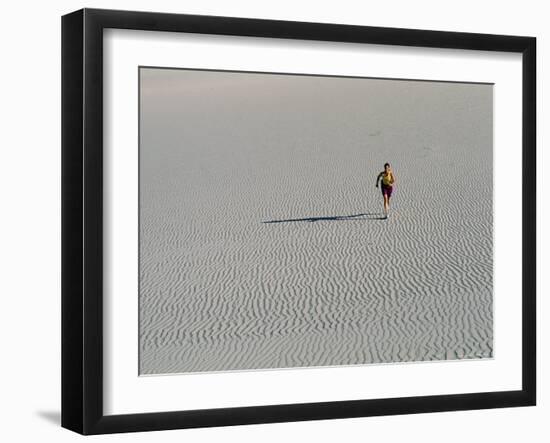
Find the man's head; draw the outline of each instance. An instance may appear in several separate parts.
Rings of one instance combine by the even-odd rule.
[[[390,165],[389,163],[385,163],[384,166],[385,171],[389,171],[390,169]]]

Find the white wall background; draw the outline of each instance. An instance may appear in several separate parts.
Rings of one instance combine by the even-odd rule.
[[[550,206],[542,201],[550,192],[549,181],[542,177],[543,170],[550,171],[550,157],[543,152],[545,122],[550,121],[550,95],[542,80],[550,74],[550,31],[545,3],[533,0],[513,1],[476,1],[446,2],[426,0],[377,2],[282,0],[264,2],[245,0],[146,1],[142,0],[78,1],[55,0],[50,2],[8,2],[2,7],[0,89],[0,202],[0,274],[2,281],[0,320],[0,437],[4,442],[45,441],[68,442],[85,438],[60,428],[60,78],[60,16],[84,6],[88,7],[250,17],[396,27],[536,36],[538,40],[538,165],[539,183],[538,244],[539,376],[538,403],[537,407],[262,425],[93,437],[94,441],[118,441],[157,442],[186,440],[195,442],[318,441],[359,441],[412,442],[517,441],[544,442],[550,440],[550,386],[545,375],[550,367],[549,356],[550,322],[543,320],[550,304],[544,297],[550,288],[549,265],[550,234],[539,228],[550,222]],[[510,177],[519,184],[519,177]]]

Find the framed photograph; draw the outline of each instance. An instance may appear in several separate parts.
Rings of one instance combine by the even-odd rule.
[[[535,405],[536,213],[535,85],[536,39],[525,37],[221,17],[84,9],[62,17],[62,426],[83,434],[95,434]]]

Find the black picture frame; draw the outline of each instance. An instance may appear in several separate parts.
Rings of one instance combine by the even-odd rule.
[[[526,406],[536,403],[536,60],[536,38],[528,37],[417,30],[223,17],[85,9],[62,16],[62,426],[82,434],[97,434],[279,422]],[[105,415],[103,411],[103,296],[102,292],[103,274],[103,146],[103,30],[108,28],[292,39],[507,52],[522,54],[522,224],[522,389],[514,391],[468,393],[460,394],[262,406],[121,415]]]

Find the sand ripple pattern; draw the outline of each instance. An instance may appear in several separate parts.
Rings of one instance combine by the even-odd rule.
[[[327,86],[321,80],[311,83],[300,77],[274,97],[259,89],[240,96],[235,92],[221,104],[215,99],[193,102],[192,112],[184,100],[164,102],[154,95],[143,97],[140,163],[140,374],[153,374],[481,358],[493,356],[492,241],[492,87],[485,85],[448,85],[435,83],[371,81],[357,93],[358,80],[345,80],[333,93],[319,94]],[[392,162],[397,179],[390,220],[380,220],[382,198],[373,181],[385,161]],[[171,117],[175,114],[187,118],[185,125]],[[251,129],[245,133],[236,132],[245,123]],[[385,100],[390,92],[400,100]],[[300,93],[309,100],[296,101]]]

